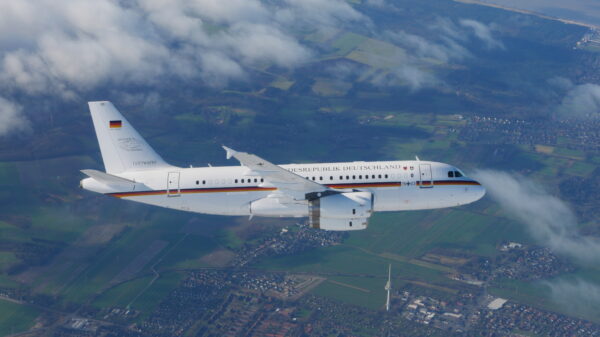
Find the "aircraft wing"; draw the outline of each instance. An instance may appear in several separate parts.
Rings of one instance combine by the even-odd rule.
[[[292,196],[296,199],[304,199],[306,194],[311,193],[327,191],[328,187],[300,176],[285,169],[279,166],[269,162],[255,155],[243,152],[238,152],[227,147],[223,146],[227,154],[227,159],[234,157],[244,166],[248,167],[249,171],[244,174],[249,175],[258,175],[264,178],[269,183],[278,188],[280,194],[286,194]]]

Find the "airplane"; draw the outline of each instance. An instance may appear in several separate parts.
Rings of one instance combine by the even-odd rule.
[[[466,176],[460,169],[445,163],[418,160],[403,161],[349,162],[277,165],[257,156],[223,146],[227,159],[234,158],[240,162],[239,166],[184,168],[173,166],[165,162],[139,134],[110,101],[88,102],[105,169],[105,172],[91,169],[80,170],[88,177],[80,181],[80,188],[114,197],[177,210],[216,215],[260,217],[308,217],[308,223],[313,228],[334,231],[362,230],[367,228],[369,219],[373,212],[435,209],[465,205],[481,199],[485,193],[485,188],[478,182]]]

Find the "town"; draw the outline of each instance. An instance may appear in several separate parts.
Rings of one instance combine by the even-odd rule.
[[[245,245],[239,249],[229,266],[189,271],[176,289],[160,302],[156,310],[146,317],[141,317],[137,310],[125,307],[108,307],[100,310],[91,306],[80,308],[75,315],[65,315],[58,327],[54,327],[54,336],[239,336],[320,336],[341,335],[356,336],[364,334],[385,335],[401,335],[512,336],[522,336],[517,331],[554,336],[600,336],[600,325],[536,308],[491,295],[486,291],[488,283],[498,278],[525,280],[539,279],[572,270],[573,266],[554,255],[548,248],[532,247],[516,242],[506,242],[498,246],[498,255],[493,261],[476,257],[461,257],[462,265],[456,274],[449,273],[447,277],[464,283],[465,287],[452,296],[440,298],[427,285],[416,282],[397,288],[392,285],[391,309],[385,312],[383,287],[385,279],[381,279],[381,309],[374,310],[311,294],[310,290],[324,282],[329,282],[327,273],[302,273],[267,271],[252,268],[252,264],[262,257],[292,254],[313,248],[337,245],[343,242],[345,234],[311,229],[299,223],[296,228],[274,230],[253,245]],[[43,298],[6,290],[1,297],[44,308]],[[439,253],[425,255],[423,261],[441,261]],[[46,314],[49,321],[62,313],[49,309]],[[41,321],[39,331],[43,335],[44,325]],[[32,329],[31,336],[35,336],[36,329]]]

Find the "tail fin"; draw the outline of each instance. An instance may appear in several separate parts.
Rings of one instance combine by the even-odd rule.
[[[95,130],[98,140],[106,172],[110,174],[120,173],[128,171],[136,171],[152,169],[156,169],[169,166],[148,144],[114,106],[111,102],[105,101],[98,102],[88,102]]]

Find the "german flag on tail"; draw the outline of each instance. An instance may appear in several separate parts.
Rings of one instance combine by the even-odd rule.
[[[122,121],[120,120],[112,120],[110,121],[109,122],[109,128],[113,129],[114,128],[121,128],[122,126]]]

